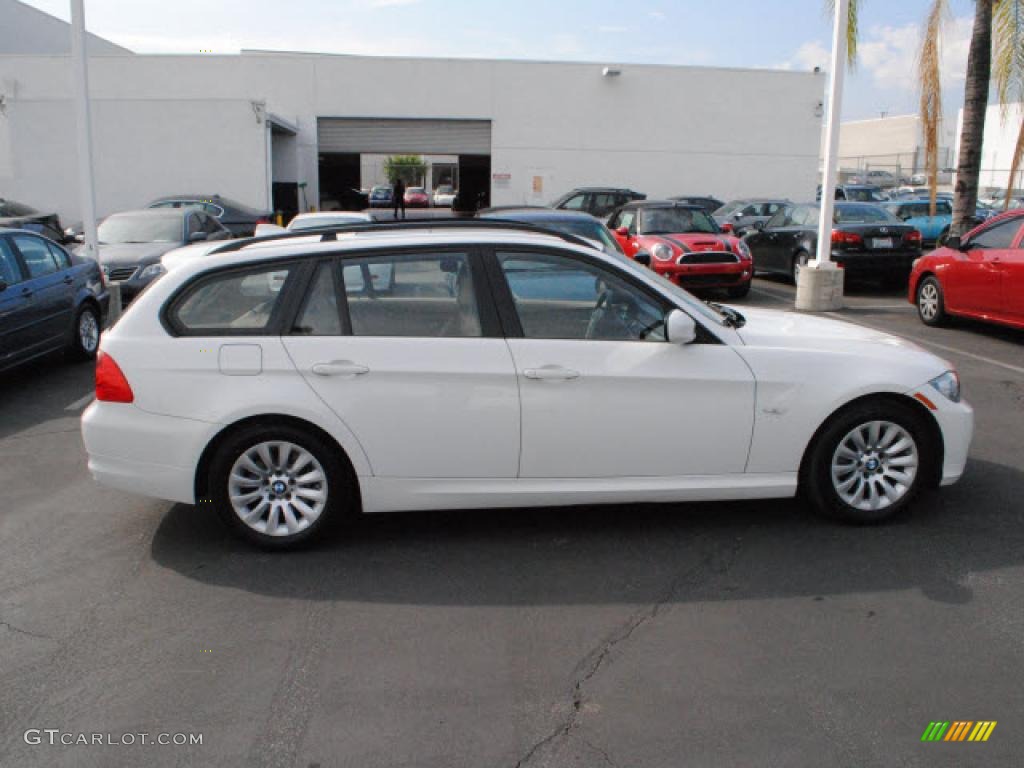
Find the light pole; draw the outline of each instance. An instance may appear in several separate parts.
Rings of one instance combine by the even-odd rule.
[[[99,254],[96,221],[95,188],[94,184],[92,154],[91,114],[88,84],[87,57],[84,12],[84,0],[71,0],[71,47],[72,87],[75,107],[80,203],[83,220],[84,248],[83,255],[96,261],[102,267]],[[109,322],[113,323],[120,314],[120,292],[117,283],[108,283],[110,298]]]
[[[843,85],[846,67],[849,0],[836,0],[826,123],[826,142],[824,158],[824,171],[822,180],[816,258],[798,272],[796,308],[800,310],[825,311],[840,309],[843,303],[843,272],[831,259],[831,239],[835,189],[837,177],[838,151]]]

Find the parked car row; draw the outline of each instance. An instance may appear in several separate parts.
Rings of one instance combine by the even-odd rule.
[[[440,184],[430,194],[425,187],[419,186],[407,187],[403,197],[404,204],[408,208],[424,208],[428,207],[445,208],[452,208],[458,193],[452,184]],[[373,187],[368,194],[368,208],[390,208],[394,206],[394,189],[388,185],[379,185]]]

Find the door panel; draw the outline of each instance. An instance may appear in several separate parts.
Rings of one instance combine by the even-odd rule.
[[[45,241],[40,238],[24,235],[12,235],[11,240],[21,256],[29,278],[17,288],[24,294],[32,299],[31,317],[33,326],[32,335],[35,343],[44,346],[63,344],[70,325],[74,294],[74,281],[67,270],[60,269]]]
[[[1000,314],[1004,312],[1004,259],[1009,257],[1021,227],[1020,219],[1010,219],[997,222],[977,232],[965,245],[965,252],[957,253],[944,275],[943,286],[947,305],[950,310],[981,314]]]
[[[509,343],[519,375],[522,404],[522,454],[520,476],[526,478],[578,478],[707,475],[744,472],[753,426],[754,379],[748,368],[729,346],[713,344],[680,345],[664,342],[510,339]],[[536,377],[542,371],[561,372],[561,378]]]
[[[1024,225],[1023,223],[1013,248],[1004,251],[1001,259],[1002,281],[1001,285],[1003,313],[1009,318],[1019,322],[1024,320]]]

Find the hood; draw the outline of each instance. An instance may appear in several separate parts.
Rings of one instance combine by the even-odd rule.
[[[724,251],[736,253],[736,238],[724,233],[681,233],[675,234],[642,235],[641,240],[646,244],[652,244],[656,242],[664,242],[676,249],[685,252],[718,251]]]
[[[854,356],[861,360],[871,358],[922,369],[922,381],[955,367],[912,342],[894,335],[863,326],[835,319],[788,310],[744,307],[738,308],[748,322],[736,331],[747,347],[804,350],[817,350],[830,354]]]
[[[124,266],[152,264],[159,260],[164,253],[180,247],[181,243],[156,242],[150,243],[100,244],[98,248],[100,261],[105,266]]]

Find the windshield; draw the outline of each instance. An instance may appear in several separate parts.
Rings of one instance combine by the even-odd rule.
[[[308,217],[292,219],[287,228],[291,231],[298,231],[324,227],[338,226],[350,224],[367,223],[366,219],[360,216],[344,215],[337,216]]]
[[[11,201],[4,200],[0,200],[0,217],[11,217],[37,214],[36,210],[28,206]]]
[[[900,223],[900,220],[884,209],[873,205],[858,205],[835,205],[833,217],[833,222],[838,224],[849,223]]]
[[[745,205],[745,201],[732,201],[715,210],[712,215],[719,217],[727,216],[740,209]]]
[[[440,185],[436,190],[437,193],[442,194],[450,194],[454,191],[452,185]]]
[[[408,193],[413,194],[424,194],[424,188],[420,187],[409,187],[407,190]]]
[[[113,244],[164,242],[179,242],[183,241],[181,216],[176,213],[165,215],[141,215],[115,214],[104,220],[98,227],[98,239],[100,243]]]
[[[675,208],[642,208],[639,227],[639,234],[666,234],[695,232],[700,233],[716,233],[720,230],[713,220],[701,209],[680,207]]]

